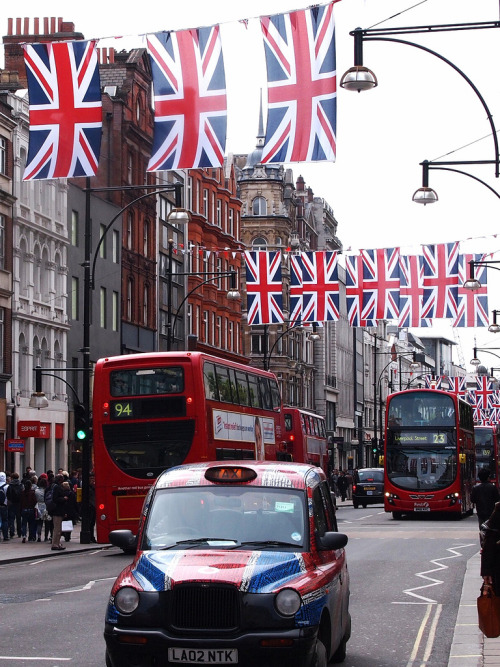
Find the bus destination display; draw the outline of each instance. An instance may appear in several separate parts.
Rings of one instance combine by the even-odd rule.
[[[417,445],[442,444],[447,444],[447,433],[443,432],[404,432],[394,433],[394,441],[396,445],[409,445],[413,446]]]

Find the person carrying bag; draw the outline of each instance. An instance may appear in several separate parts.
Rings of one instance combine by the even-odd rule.
[[[481,575],[483,579],[483,584],[481,588],[481,593],[477,600],[479,628],[487,638],[495,638],[500,636],[500,502],[497,502],[491,516],[481,527]]]

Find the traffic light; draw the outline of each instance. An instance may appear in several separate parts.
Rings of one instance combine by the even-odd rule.
[[[372,451],[372,452],[375,456],[378,452],[378,444],[376,436],[371,439]]]
[[[87,421],[87,416],[85,411],[85,407],[81,404],[75,404],[74,407],[75,429],[75,436],[77,440],[83,441],[89,439],[90,435],[90,425]]]

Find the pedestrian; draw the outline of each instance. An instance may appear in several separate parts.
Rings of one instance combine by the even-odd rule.
[[[36,519],[35,512],[36,500],[34,488],[30,480],[26,480],[21,495],[21,526],[22,542],[26,543],[26,537],[28,537],[28,541],[36,541]]]
[[[76,499],[76,493],[72,489],[70,484],[67,480],[62,482],[62,487],[67,495],[66,512],[63,518],[65,520],[71,520],[74,526],[78,520],[78,509]],[[69,542],[71,538],[71,531],[63,531],[62,534],[66,542]]]
[[[339,491],[337,483],[338,479],[339,473],[338,469],[334,469],[330,477],[330,487],[331,489],[334,493],[336,497],[339,497]]]
[[[352,500],[352,494],[353,476],[350,470],[348,470],[346,474],[346,481],[347,485],[346,492],[346,496],[348,500]]]
[[[471,493],[471,501],[475,504],[479,527],[489,518],[493,511],[496,502],[500,501],[500,494],[496,486],[489,481],[490,473],[487,468],[481,468],[478,473],[479,483],[474,486]]]
[[[17,537],[21,537],[21,495],[23,490],[23,486],[19,478],[19,473],[13,471],[7,491],[8,508],[9,530],[11,539],[17,532]]]
[[[36,488],[35,489],[36,504],[35,508],[36,512],[36,527],[37,541],[41,543],[42,528],[47,516],[47,512],[45,500],[45,493],[47,486],[47,475],[41,474]]]
[[[483,578],[483,582],[486,589],[492,587],[496,596],[500,596],[500,502],[497,502],[491,515],[482,525],[481,536],[482,547],[481,552],[481,568],[480,573]]]
[[[347,480],[346,476],[345,471],[342,470],[339,474],[337,481],[337,487],[338,487],[342,502],[346,500],[346,496],[348,483]]]
[[[66,516],[66,512],[68,499],[68,493],[62,486],[64,479],[63,474],[56,474],[52,492],[52,505],[47,501],[47,508],[53,520],[53,533],[51,550],[63,550],[66,548],[61,543],[61,530],[63,518]]]
[[[4,541],[8,541],[9,539],[8,505],[7,504],[7,494],[8,486],[6,473],[2,471],[0,474],[0,527]]]

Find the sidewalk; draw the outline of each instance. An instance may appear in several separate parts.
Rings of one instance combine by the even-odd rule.
[[[61,543],[67,548],[62,551],[51,551],[51,541],[45,542],[42,531],[42,542],[30,542],[22,543],[22,538],[14,537],[6,542],[0,539],[0,565],[45,557],[58,557],[71,553],[101,549],[110,545],[98,544],[94,543],[90,544],[80,544],[80,535],[81,525],[80,523],[75,526],[71,534],[71,538],[69,542],[65,542],[63,537]]]
[[[478,551],[467,563],[457,618],[453,636],[449,659],[448,667],[500,667],[500,638],[490,639],[486,638],[478,628],[478,621],[476,600],[479,594],[481,584],[480,569],[480,556]],[[348,500],[342,501],[337,497],[336,502],[338,508],[352,506],[352,501]]]

